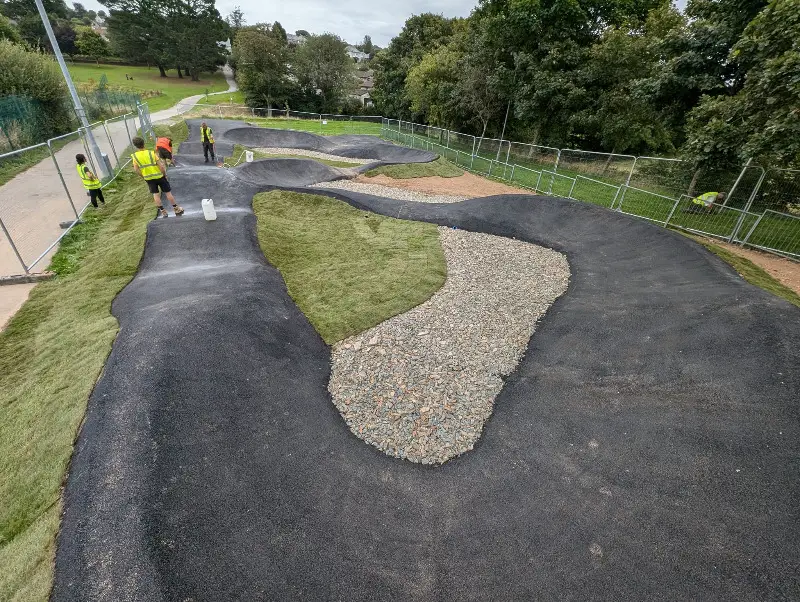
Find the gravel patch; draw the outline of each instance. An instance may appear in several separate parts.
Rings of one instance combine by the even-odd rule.
[[[373,159],[362,159],[345,157],[314,151],[302,149],[270,147],[260,147],[253,150],[264,153],[275,155],[286,155],[305,156],[312,158],[336,161],[345,162],[362,165],[373,163],[377,160]]]
[[[494,399],[503,387],[503,379],[513,371],[522,357],[538,320],[566,289],[570,273],[567,258],[555,251],[512,239],[440,227],[440,236],[449,272],[444,286],[426,302],[363,333],[333,345],[332,370],[329,386],[332,399],[353,433],[389,455],[424,464],[440,464],[472,449],[493,409]]]
[[[312,185],[309,187],[326,188],[334,188],[399,200],[420,202],[425,203],[453,203],[462,201],[472,197],[460,195],[433,194],[405,189],[348,180],[340,180]]]

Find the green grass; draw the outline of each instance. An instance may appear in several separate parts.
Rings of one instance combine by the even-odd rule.
[[[244,92],[240,91],[233,92],[208,96],[198,101],[203,104],[216,105],[227,105],[231,104],[244,106],[245,102]]]
[[[340,160],[342,161],[314,158],[298,154],[296,155],[276,154],[264,153],[253,149],[254,159],[277,158],[292,158],[313,160],[333,167],[341,167],[345,168],[358,166],[358,163],[347,162],[346,160]],[[236,144],[233,149],[232,163],[235,163],[246,150],[252,150],[250,148]]]
[[[426,163],[414,163],[382,166],[368,171],[364,174],[369,177],[380,175],[384,175],[396,179],[406,179],[436,176],[447,178],[457,177],[464,174],[463,170],[441,157],[434,161]]]
[[[40,147],[9,158],[0,160],[0,186],[8,182],[18,175],[42,161],[50,158],[50,153],[46,147]],[[78,138],[77,133],[76,135],[56,141],[52,143],[52,148],[55,153],[68,143]],[[62,172],[65,166],[61,166]]]
[[[175,70],[167,70],[168,78],[161,78],[157,68],[114,65],[70,64],[69,70],[76,84],[87,84],[92,80],[97,84],[105,73],[111,88],[120,88],[139,93],[158,91],[162,94],[148,98],[147,102],[151,112],[171,107],[184,98],[194,95],[227,90],[228,85],[222,73],[202,74],[200,81],[193,82],[189,76],[179,79]],[[133,80],[126,80],[125,73],[133,77]]]
[[[393,316],[404,312],[423,302],[442,286],[446,277],[446,264],[435,225],[395,219],[357,210],[343,202],[323,196],[274,191],[255,196],[253,205],[258,221],[258,238],[266,257],[283,275],[289,293],[325,341],[330,344],[361,332]]]
[[[734,270],[742,276],[746,281],[767,291],[795,305],[800,307],[800,295],[784,285],[763,269],[748,259],[740,256],[722,247],[712,243],[700,237],[687,234],[685,235],[691,238],[732,266]]]
[[[316,119],[300,119],[280,117],[266,118],[254,117],[250,114],[250,110],[242,107],[221,107],[222,115],[214,109],[200,107],[186,114],[185,118],[200,118],[242,120],[260,127],[276,129],[284,129],[309,132],[321,135],[335,135],[354,134],[379,136],[381,132],[381,123],[358,121],[356,116],[353,120],[329,121],[325,125]],[[223,112],[229,110],[229,115]]]
[[[0,573],[0,600],[38,601],[47,599],[51,588],[55,542],[61,512],[60,495],[73,444],[85,412],[87,400],[107,358],[119,326],[109,309],[116,294],[135,276],[144,247],[146,224],[153,217],[152,198],[139,177],[127,170],[106,191],[106,206],[97,211],[89,210],[81,223],[66,235],[50,266],[58,277],[35,286],[28,300],[0,334],[0,453]],[[185,123],[168,128],[176,142],[186,135]]]

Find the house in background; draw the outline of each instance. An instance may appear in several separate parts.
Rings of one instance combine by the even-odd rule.
[[[369,54],[363,52],[351,45],[348,45],[346,49],[348,56],[356,62],[362,62],[370,59]]]
[[[356,88],[352,94],[350,94],[350,98],[357,99],[362,107],[369,107],[373,106],[373,102],[371,98],[371,92],[374,86],[374,73],[372,70],[356,71]]]
[[[302,35],[292,34],[287,33],[287,43],[291,46],[297,46],[302,44],[306,41],[306,37]]]

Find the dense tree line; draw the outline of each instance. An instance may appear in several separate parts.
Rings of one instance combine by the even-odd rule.
[[[248,105],[258,107],[290,108],[294,110],[331,113],[357,109],[347,97],[355,85],[353,61],[347,55],[345,42],[333,34],[312,35],[304,31],[296,33],[306,38],[304,43],[291,47],[287,41],[287,35],[280,23],[244,26],[238,18],[238,30],[233,41],[231,63],[236,70],[238,83],[246,98]]]
[[[552,146],[623,153],[683,155],[700,165],[733,166],[754,155],[764,162],[785,165],[800,165],[800,0],[690,0],[684,15],[664,0],[481,0],[469,19],[448,19],[430,13],[411,17],[386,50],[377,53],[374,100],[383,115],[497,137],[509,108],[506,138]]]
[[[230,27],[221,17],[213,0],[102,0],[109,9],[108,28],[113,50],[121,57],[134,62],[147,62],[158,67],[162,76],[166,78],[166,69],[177,68],[179,77],[183,77],[184,71],[196,82],[201,72],[214,70],[226,61],[226,53],[221,44],[230,37]]]
[[[80,3],[74,3],[71,8],[62,0],[44,0],[43,4],[51,22],[55,36],[62,51],[66,54],[75,54],[81,52],[81,40],[86,47],[91,47],[94,53],[98,53],[97,37],[105,43],[100,36],[91,30],[91,25],[98,15],[105,16],[105,12],[88,10]],[[0,39],[7,39],[14,42],[24,42],[33,48],[52,52],[43,24],[33,1],[23,0],[0,0]],[[101,52],[107,54],[107,43]]]

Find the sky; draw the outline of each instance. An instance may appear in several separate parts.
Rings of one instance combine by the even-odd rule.
[[[261,0],[217,0],[217,8],[223,17],[227,16],[237,4],[241,6],[248,24],[279,21],[289,34],[301,29],[317,34],[329,32],[336,34],[351,44],[359,44],[366,35],[370,35],[374,44],[384,47],[399,33],[406,19],[412,15],[427,12],[442,14],[447,17],[467,17],[479,0],[359,0],[349,3],[331,0],[282,0],[278,2],[265,2]],[[95,0],[83,0],[83,4],[88,9],[98,10],[104,7]],[[685,8],[686,0],[675,0],[680,9]],[[66,0],[70,5],[73,0]]]

